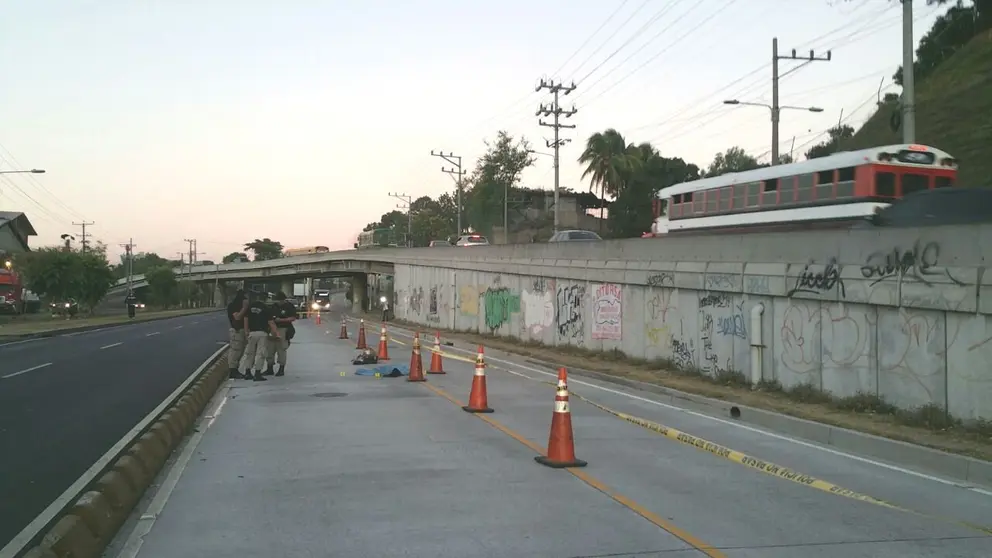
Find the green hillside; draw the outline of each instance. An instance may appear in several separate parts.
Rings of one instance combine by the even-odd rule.
[[[944,149],[959,160],[959,184],[963,186],[981,186],[992,187],[992,32],[981,32],[966,45],[942,63],[917,89],[916,126],[916,142]],[[888,104],[881,107],[851,139],[842,142],[842,150],[861,149],[881,145],[901,143],[901,133],[892,131],[890,124],[892,113],[898,110],[895,104]]]

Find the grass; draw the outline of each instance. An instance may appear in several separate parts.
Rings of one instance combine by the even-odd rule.
[[[992,92],[992,33],[980,33],[943,63],[929,78],[917,86],[916,113],[916,142],[945,150],[959,160],[959,184],[963,186],[992,186]],[[891,103],[880,108],[851,139],[843,143],[842,149],[848,150],[869,148],[875,146],[902,143],[901,132],[892,131],[889,123],[893,112],[899,109]]]
[[[216,310],[212,308],[196,308],[192,309],[166,310],[162,311],[151,310],[138,312],[134,320],[130,320],[125,314],[105,316],[79,317],[68,319],[57,317],[53,319],[49,313],[42,313],[11,317],[4,317],[0,322],[0,339],[8,337],[51,332],[80,327],[146,321],[162,318],[206,312]]]
[[[632,358],[617,350],[597,352],[575,347],[551,347],[518,339],[466,332],[459,332],[415,324],[402,320],[394,320],[398,325],[428,331],[439,329],[447,339],[456,339],[578,370],[585,370],[647,383],[827,424],[955,453],[992,461],[992,421],[979,421],[967,424],[949,415],[943,408],[931,404],[908,410],[898,408],[874,394],[865,393],[839,398],[812,385],[800,385],[785,389],[776,381],[763,381],[753,388],[744,374],[735,370],[722,371],[713,377],[696,368],[679,368],[665,360],[647,360]],[[371,322],[379,319],[379,314],[366,314],[366,320]]]

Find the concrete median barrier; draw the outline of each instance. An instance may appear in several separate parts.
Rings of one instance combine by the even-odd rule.
[[[26,558],[98,558],[112,541],[149,486],[188,433],[227,377],[225,347],[216,353],[168,399],[140,424],[115,458],[111,456],[104,469],[96,471],[98,475],[70,500],[71,504],[49,520],[47,526],[31,535],[28,543],[14,549],[11,555]],[[7,558],[8,546],[0,554],[0,558]]]

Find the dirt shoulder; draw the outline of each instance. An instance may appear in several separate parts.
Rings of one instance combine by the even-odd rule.
[[[197,308],[189,309],[144,312],[138,313],[134,319],[129,319],[126,314],[107,316],[87,317],[71,319],[53,318],[47,314],[27,316],[0,322],[0,340],[10,338],[69,330],[127,323],[151,321],[173,317],[210,312],[219,310],[215,308]]]
[[[407,328],[442,332],[443,336],[579,370],[587,370],[615,377],[633,380],[835,426],[985,460],[992,461],[992,425],[985,423],[968,427],[934,416],[925,409],[909,412],[897,410],[869,397],[858,397],[835,401],[825,394],[805,390],[783,391],[774,384],[763,384],[754,390],[739,378],[723,378],[716,380],[697,374],[659,368],[657,364],[634,361],[613,353],[598,353],[570,348],[556,348],[510,339],[423,326],[402,320],[393,320],[396,324]],[[382,316],[368,313],[361,316],[370,322],[377,322]]]

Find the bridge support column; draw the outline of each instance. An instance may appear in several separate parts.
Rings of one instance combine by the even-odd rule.
[[[366,311],[368,308],[367,274],[358,274],[351,277],[352,299],[352,313],[360,313]]]
[[[284,280],[281,282],[280,289],[288,298],[294,296],[294,281],[290,279],[291,280]]]

